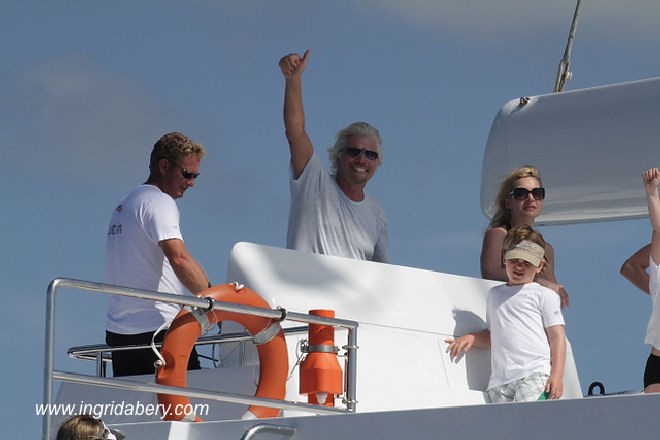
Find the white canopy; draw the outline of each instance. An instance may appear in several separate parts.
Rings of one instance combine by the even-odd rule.
[[[510,171],[521,165],[534,165],[540,170],[546,194],[542,215],[536,220],[540,224],[551,224],[634,218],[648,215],[641,178],[642,170],[660,165],[660,78],[653,79],[513,100],[504,105],[494,120],[487,143],[482,166],[481,197],[481,209],[489,219],[494,212],[493,204],[501,182]]]

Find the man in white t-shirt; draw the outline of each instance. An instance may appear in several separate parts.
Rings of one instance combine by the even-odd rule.
[[[281,58],[279,64],[285,78],[284,121],[291,157],[291,203],[287,235],[287,248],[309,252],[382,262],[388,262],[388,251],[387,218],[380,204],[363,190],[382,162],[381,138],[377,129],[365,122],[353,123],[338,133],[336,143],[329,151],[334,173],[330,175],[315,154],[311,141],[305,130],[305,119],[302,96],[302,74],[309,58],[309,49],[302,57],[298,54],[289,54]]]
[[[108,283],[128,287],[182,295],[187,291],[195,294],[210,286],[208,277],[202,267],[189,253],[183,241],[179,225],[179,213],[175,200],[182,197],[187,189],[194,186],[195,179],[199,176],[200,161],[205,154],[204,148],[179,132],[165,134],[156,142],[151,153],[149,168],[150,172],[147,181],[130,192],[114,209],[109,223],[106,246],[106,277]],[[151,343],[155,331],[166,322],[171,322],[180,310],[179,305],[116,295],[109,298],[106,332],[106,343],[111,346],[118,347]],[[155,356],[151,349],[112,352],[114,377],[155,373]],[[199,368],[199,362],[194,349],[190,359],[189,368]],[[164,335],[164,331],[156,335],[155,341],[160,342]]]
[[[488,329],[446,340],[449,345],[447,349],[453,356],[459,356],[468,351],[472,346],[491,349],[491,375],[486,394],[489,402],[502,402],[559,399],[563,393],[563,380],[566,352],[566,342],[559,296],[552,290],[534,282],[535,275],[543,269],[545,242],[540,234],[527,225],[513,228],[507,234],[504,242],[505,264],[508,280],[507,284],[492,287],[488,295],[486,318]]]

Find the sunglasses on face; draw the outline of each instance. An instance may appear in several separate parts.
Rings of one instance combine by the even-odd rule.
[[[529,194],[532,194],[533,198],[538,201],[539,200],[543,200],[545,197],[545,188],[541,187],[534,188],[530,190],[520,187],[518,188],[514,188],[510,194],[515,200],[523,200],[527,199]]]
[[[181,173],[182,177],[186,180],[194,180],[201,175],[199,174],[201,173],[196,173],[188,171],[184,168],[179,165],[175,165],[181,170]]]
[[[364,148],[348,147],[343,149],[349,157],[355,159],[360,157],[363,153],[368,160],[373,161],[377,160],[379,156],[379,153],[375,151]]]

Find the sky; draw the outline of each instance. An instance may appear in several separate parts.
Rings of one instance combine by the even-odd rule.
[[[551,92],[574,12],[575,1],[480,0],[462,1],[411,0],[307,1],[118,0],[114,2],[3,0],[0,19],[0,148],[4,161],[0,179],[7,200],[0,214],[4,248],[0,263],[2,373],[6,398],[1,416],[5,436],[36,438],[42,427],[33,407],[42,400],[45,293],[51,279],[64,277],[103,282],[105,233],[111,210],[124,194],[147,178],[148,157],[154,142],[165,132],[182,131],[207,149],[196,184],[179,202],[185,244],[215,283],[225,282],[227,258],[232,245],[241,240],[284,247],[289,201],[287,170],[289,156],[282,123],[283,79],[277,64],[282,54],[312,50],[303,81],[308,134],[323,158],[337,131],[355,120],[367,120],[380,129],[385,160],[366,189],[382,203],[389,218],[391,263],[468,276],[479,276],[479,251],[487,220],[478,207],[481,161],[490,126],[499,109],[511,99]],[[564,314],[584,392],[592,381],[603,381],[608,392],[639,390],[648,348],[643,342],[651,301],[617,273],[623,260],[651,239],[649,219],[541,227],[541,231],[556,250],[556,276],[571,295],[571,305]],[[660,4],[655,0],[584,0],[572,52],[570,90],[660,76]],[[80,368],[64,354],[67,347],[104,342],[105,297],[65,290],[58,298],[57,369]]]

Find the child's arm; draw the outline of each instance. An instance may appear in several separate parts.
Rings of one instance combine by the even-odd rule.
[[[550,376],[547,380],[545,390],[548,394],[548,399],[559,399],[563,394],[563,382],[566,353],[566,341],[564,325],[556,325],[545,328],[546,333],[550,347],[551,357],[551,369]]]
[[[642,173],[642,178],[645,187],[648,209],[653,231],[651,245],[651,256],[654,262],[656,263],[660,262],[660,201],[657,188],[660,183],[660,170],[657,168],[652,168]]]
[[[479,332],[466,334],[455,339],[445,339],[445,341],[448,345],[446,352],[450,352],[452,357],[457,357],[470,350],[473,346],[479,348],[490,348],[490,331],[486,329]]]

